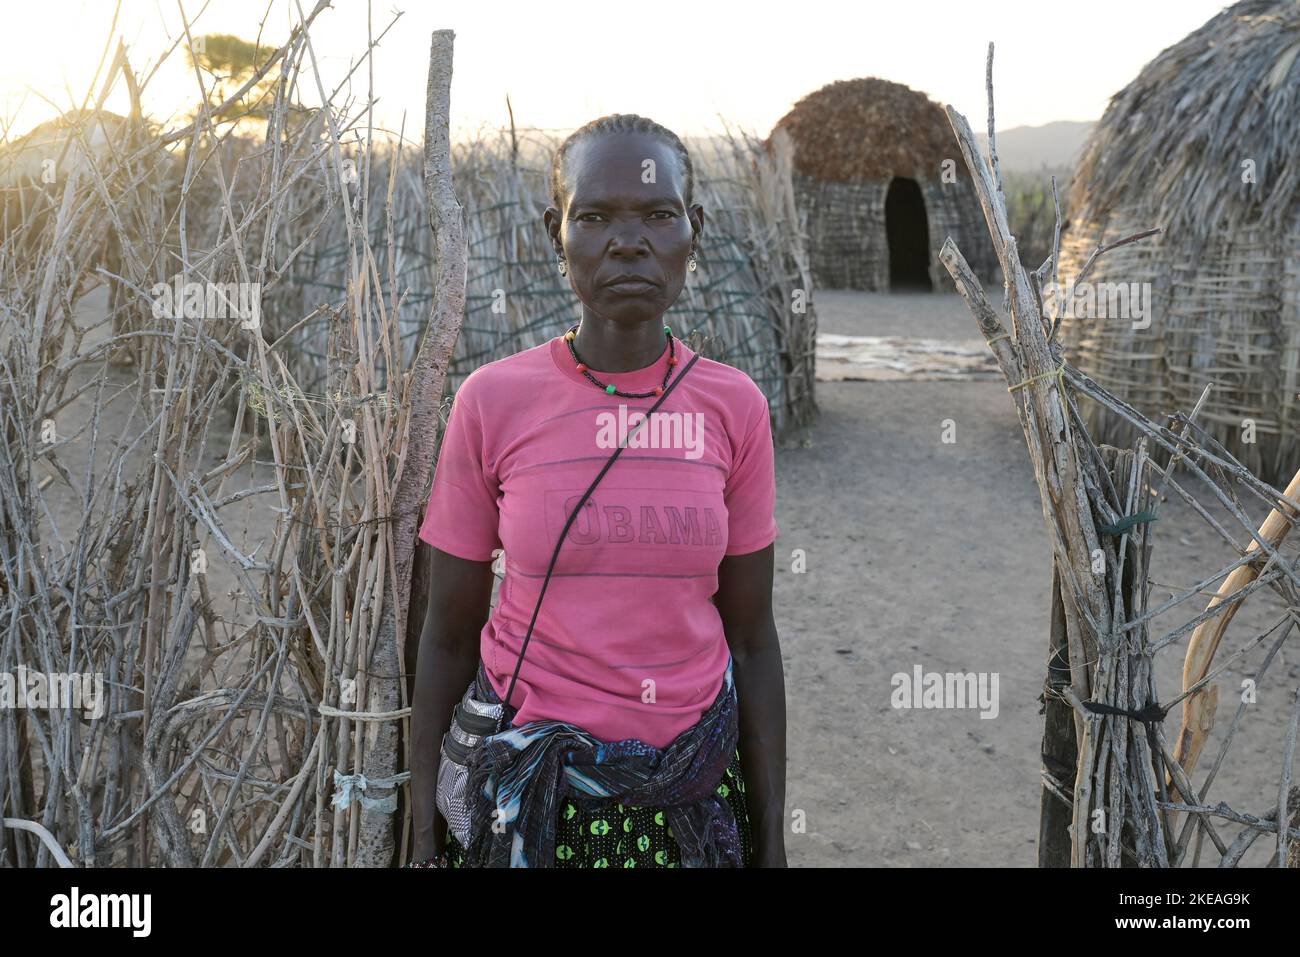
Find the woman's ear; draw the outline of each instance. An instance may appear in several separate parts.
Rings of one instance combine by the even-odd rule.
[[[553,249],[557,256],[563,256],[563,247],[560,237],[560,228],[562,221],[562,212],[555,207],[549,205],[544,212],[543,217],[545,230],[552,243]]]
[[[705,217],[705,213],[701,204],[697,203],[693,203],[689,209],[689,218],[692,224],[694,236],[696,243],[702,236],[704,231]]]

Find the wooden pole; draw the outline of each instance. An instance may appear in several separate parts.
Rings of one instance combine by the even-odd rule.
[[[1053,570],[1051,623],[1050,627],[1047,684],[1043,698],[1045,715],[1041,752],[1044,775],[1051,775],[1054,780],[1051,784],[1044,778],[1040,802],[1040,828],[1038,861],[1040,867],[1070,867],[1072,858],[1071,805],[1066,800],[1074,791],[1078,755],[1073,710],[1060,696],[1060,691],[1070,685],[1070,668],[1064,603],[1060,570],[1054,562]]]
[[[1198,690],[1184,700],[1180,729],[1174,755],[1186,774],[1190,777],[1214,723],[1218,691],[1213,684]],[[1222,638],[1241,603],[1240,598],[1221,614],[1200,624],[1193,633],[1186,650],[1183,674],[1183,692],[1197,684],[1208,674],[1215,654]],[[1265,540],[1276,550],[1288,534],[1297,515],[1296,509],[1287,508],[1290,519],[1279,509],[1272,510],[1259,529],[1257,537],[1246,550],[1248,554],[1260,550],[1259,540]],[[1226,597],[1243,588],[1258,577],[1264,558],[1261,554],[1260,560],[1237,568],[1225,580],[1207,606],[1207,610],[1223,603]],[[1285,488],[1284,497],[1289,499],[1300,495],[1300,470]],[[1187,803],[1197,803],[1195,795],[1184,795]],[[1171,778],[1168,784],[1172,791],[1173,785]]]
[[[435,239],[434,303],[431,319],[408,374],[402,403],[407,411],[406,440],[392,504],[393,573],[370,666],[370,683],[366,711],[397,711],[401,707],[403,649],[414,552],[417,541],[417,521],[428,492],[439,423],[438,409],[454,346],[463,321],[466,294],[467,264],[463,211],[456,198],[452,181],[449,122],[454,32],[448,29],[433,32],[427,90],[424,156],[426,204]],[[394,853],[394,814],[363,809],[356,866],[392,866]],[[362,772],[369,778],[390,777],[397,772],[399,735],[393,722],[373,722],[370,729]],[[366,795],[383,798],[383,789],[370,788]]]

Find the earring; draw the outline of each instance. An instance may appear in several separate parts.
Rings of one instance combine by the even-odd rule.
[[[558,258],[558,270],[561,276],[567,276],[567,260],[563,257]]]
[[[688,269],[693,272],[697,269],[697,261],[694,253],[692,252],[689,256],[687,261]]]

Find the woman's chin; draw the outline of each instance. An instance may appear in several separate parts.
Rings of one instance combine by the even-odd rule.
[[[608,298],[603,299],[596,313],[602,317],[628,324],[655,320],[663,314],[666,308],[657,301],[639,300],[630,300],[625,297],[619,297],[612,300]]]

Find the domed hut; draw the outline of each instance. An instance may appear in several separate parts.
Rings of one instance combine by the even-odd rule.
[[[772,130],[786,130],[794,146],[794,188],[797,202],[805,220],[813,281],[820,287],[877,291],[953,288],[936,256],[945,239],[951,235],[978,274],[988,279],[997,275],[997,263],[969,175],[944,110],[925,95],[898,83],[872,78],[836,81],[800,99]]]
[[[1300,166],[1294,153],[1300,140],[1300,5],[1292,0],[1246,0],[1225,9],[1183,40],[1163,51],[1114,97],[1086,145],[1067,200],[1068,223],[1062,238],[1062,285],[1072,280],[1097,246],[1158,225],[1162,234],[1103,254],[1081,288],[1074,289],[1060,331],[1067,358],[1114,393],[1156,420],[1177,409],[1189,413],[1208,382],[1215,384],[1198,422],[1257,475],[1284,486],[1300,462],[1296,437],[1300,355]],[[1084,411],[1097,438],[1127,446],[1133,437],[1126,422],[1087,402]]]

